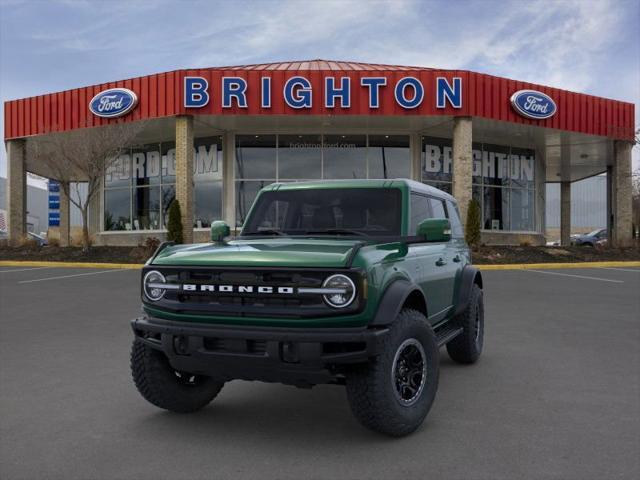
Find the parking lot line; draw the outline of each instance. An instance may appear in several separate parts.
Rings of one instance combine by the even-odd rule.
[[[600,269],[610,270],[623,271],[629,272],[640,273],[640,269],[629,269],[623,268],[605,267],[600,267]]]
[[[0,270],[0,274],[1,273],[20,272],[25,271],[48,269],[53,268],[54,267],[35,267],[33,268],[24,268],[18,269],[4,270]]]
[[[81,276],[101,274],[101,273],[120,272],[127,270],[119,270],[116,269],[112,270],[105,270],[96,272],[92,272],[69,275],[50,277],[20,281],[16,283],[20,284],[37,282],[51,280],[63,279]]]
[[[606,279],[597,277],[569,274],[554,272],[544,271],[531,269],[527,269],[523,271],[538,273],[563,276],[585,279],[601,281],[615,283],[625,283],[624,281],[618,280]]]

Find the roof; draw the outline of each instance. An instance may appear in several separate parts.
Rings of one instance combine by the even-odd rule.
[[[125,123],[183,115],[224,116],[313,115],[410,116],[474,117],[633,141],[635,126],[635,104],[470,71],[356,62],[317,60],[177,70],[10,101],[4,103],[4,140],[118,123]],[[89,110],[89,104],[96,95],[113,88],[127,89],[135,93],[137,104],[117,118],[97,116]],[[545,119],[526,118],[513,109],[509,98],[517,91],[533,90],[551,98],[557,107],[555,115]],[[287,102],[284,91],[288,84],[291,92],[300,81],[290,82],[295,77],[303,77],[313,95],[313,102],[302,108]],[[245,106],[238,101],[223,105],[221,87],[224,77],[236,77],[244,81]],[[342,101],[327,106],[323,99],[330,76],[336,84],[346,78],[350,89],[350,102],[343,106]],[[185,105],[185,81],[186,77],[193,77],[208,90],[207,102],[200,105]],[[400,105],[397,100],[398,86],[404,93],[408,80],[422,86],[423,94],[415,106]],[[435,98],[444,80],[450,85],[459,83],[458,104],[444,100],[438,105]],[[361,82],[364,78],[380,77],[381,86],[372,89]],[[378,105],[371,106],[371,91],[379,92]],[[264,85],[268,85],[268,99],[265,105]]]
[[[407,188],[411,190],[449,200],[455,203],[455,198],[443,191],[434,187],[410,179],[400,178],[394,179],[346,179],[324,180],[317,180],[297,182],[274,183],[264,187],[263,191],[287,191],[313,189],[354,188]]]
[[[305,70],[310,71],[328,70],[335,71],[405,71],[428,70],[433,70],[432,68],[417,66],[409,66],[371,63],[317,59],[312,60],[308,60],[242,65],[238,66],[212,67],[211,70],[226,70],[291,71]]]

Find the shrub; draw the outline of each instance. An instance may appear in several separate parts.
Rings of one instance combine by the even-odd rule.
[[[465,239],[468,245],[475,248],[480,244],[481,238],[480,230],[481,228],[481,218],[480,205],[478,201],[474,199],[469,201],[467,213],[465,233]]]
[[[60,245],[60,241],[58,237],[53,238],[49,237],[51,238],[48,238],[48,245],[52,247],[59,247]]]
[[[161,242],[158,238],[154,237],[147,237],[144,242],[144,247],[152,253],[156,251],[159,246]]]
[[[169,208],[168,216],[167,235],[167,240],[172,241],[179,244],[183,242],[183,235],[181,219],[181,212],[180,205],[178,200],[174,199],[171,204]]]

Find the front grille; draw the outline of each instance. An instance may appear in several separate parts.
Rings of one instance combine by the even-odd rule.
[[[351,314],[360,309],[363,305],[361,276],[357,271],[323,270],[257,270],[225,268],[220,269],[177,267],[147,267],[143,274],[152,269],[159,271],[164,275],[167,283],[179,285],[189,284],[197,287],[197,291],[167,290],[163,298],[156,302],[149,302],[143,295],[143,300],[153,307],[172,312],[204,315],[297,318]],[[351,305],[343,309],[335,309],[326,305],[321,294],[313,293],[298,293],[297,288],[321,288],[325,278],[336,273],[342,273],[350,276],[358,290],[358,296]],[[233,292],[207,291],[200,291],[200,285],[227,286],[233,287]],[[238,293],[238,286],[253,286],[255,291]],[[278,293],[278,287],[292,287],[295,293]],[[271,287],[275,293],[260,293],[256,290],[260,287]]]

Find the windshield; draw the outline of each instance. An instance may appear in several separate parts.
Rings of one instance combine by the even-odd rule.
[[[242,235],[333,235],[380,236],[399,235],[401,220],[401,193],[399,189],[364,188],[337,188],[333,189],[307,189],[266,192],[259,196],[253,209],[242,230]]]

